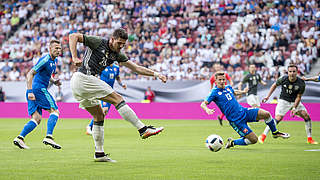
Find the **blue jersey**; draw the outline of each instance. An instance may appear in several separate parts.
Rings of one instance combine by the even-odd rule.
[[[57,58],[53,60],[49,54],[47,54],[39,59],[37,63],[32,69],[36,71],[37,73],[34,78],[33,81],[32,85],[32,89],[36,89],[47,88],[49,84],[49,81],[53,73],[55,73],[56,69]]]
[[[106,69],[102,71],[100,75],[100,79],[104,81],[108,84],[113,88],[114,83],[117,76],[118,78],[119,74],[119,66],[115,65],[111,65],[113,66],[109,66],[105,68]]]
[[[246,109],[239,104],[236,99],[234,95],[234,91],[233,89],[230,85],[226,85],[224,89],[218,88],[216,87],[212,89],[210,94],[209,95],[205,100],[209,103],[213,101],[214,101],[219,108],[226,117],[230,122],[240,121],[246,118]]]

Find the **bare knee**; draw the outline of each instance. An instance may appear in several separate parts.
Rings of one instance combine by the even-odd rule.
[[[250,139],[250,140],[252,144],[256,144],[258,140],[258,138],[259,137],[255,136]]]
[[[41,122],[41,120],[42,118],[40,114],[35,114],[35,113],[32,115],[32,119],[37,122],[38,126]]]
[[[58,117],[60,114],[60,113],[58,109],[52,109],[51,108],[50,113],[53,113],[57,115]]]

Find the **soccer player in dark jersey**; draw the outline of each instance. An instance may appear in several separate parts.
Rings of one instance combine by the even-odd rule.
[[[78,33],[70,34],[69,37],[69,44],[73,62],[79,67],[78,72],[74,73],[71,79],[71,87],[73,95],[80,104],[79,107],[87,110],[91,114],[94,119],[92,134],[95,145],[95,153],[94,160],[100,162],[115,162],[104,151],[104,114],[100,104],[100,100],[114,105],[116,109],[122,117],[124,119],[128,121],[137,128],[142,139],[144,139],[161,132],[164,128],[162,127],[156,128],[152,126],[147,126],[140,121],[135,113],[125,102],[121,95],[114,91],[111,86],[100,79],[98,77],[105,68],[116,61],[120,64],[130,69],[137,74],[159,78],[162,82],[166,82],[167,78],[163,75],[150,69],[138,65],[129,60],[120,50],[124,47],[128,38],[127,32],[121,28],[114,30],[110,39],[100,37],[90,36]],[[83,59],[79,59],[77,55],[77,43],[83,43],[87,48]]]
[[[113,88],[116,79],[121,87],[125,89],[128,87],[126,85],[121,82],[121,79],[119,75],[120,71],[119,66],[114,64],[109,65],[111,66],[106,67],[106,69],[100,73],[100,79],[102,80]],[[101,101],[101,105],[103,110],[103,112],[105,115],[106,116],[110,109],[111,104],[106,102]],[[92,131],[93,123],[94,119],[92,119],[89,124],[86,128],[86,134],[88,135],[92,135]]]
[[[257,95],[257,88],[259,83],[261,83],[263,85],[267,85],[267,83],[262,80],[260,75],[256,73],[256,65],[254,64],[250,64],[249,67],[249,74],[246,75],[243,80],[239,83],[238,88],[240,92],[242,88],[242,85],[247,83],[247,88],[249,89],[247,94],[247,103],[252,107],[260,108],[260,101],[258,96]]]
[[[48,91],[47,89],[50,81],[51,82],[59,87],[61,84],[59,80],[52,78],[52,74],[56,72],[57,57],[61,54],[62,50],[60,42],[57,40],[51,40],[49,44],[49,54],[44,55],[40,58],[35,66],[28,72],[27,77],[27,87],[26,96],[28,104],[28,113],[31,119],[24,127],[19,136],[14,139],[13,144],[22,149],[29,149],[29,147],[25,144],[24,139],[26,135],[33,131],[40,123],[42,118],[42,109],[47,110],[50,114],[47,124],[47,132],[46,136],[43,140],[43,143],[57,149],[61,149],[61,146],[54,141],[52,136],[54,128],[57,122],[59,115],[59,111],[54,99]]]
[[[223,67],[220,63],[215,63],[213,66],[215,72],[219,72],[222,71]],[[233,82],[231,78],[228,74],[228,73],[225,72],[226,84],[227,86],[227,80],[228,82],[229,80],[229,84],[232,86],[233,86]],[[213,88],[216,82],[215,75],[213,74],[210,79],[211,90]],[[221,126],[223,125],[222,121],[223,121],[224,114],[222,112],[218,117],[219,122]]]
[[[281,90],[280,97],[278,103],[276,107],[275,116],[277,123],[281,122],[285,114],[291,109],[291,115],[293,116],[297,115],[304,119],[307,137],[307,143],[312,144],[319,144],[312,139],[312,131],[311,120],[309,115],[305,107],[301,102],[301,98],[305,90],[305,82],[301,78],[297,77],[298,67],[294,64],[290,64],[287,70],[289,74],[280,78],[272,85],[267,97],[264,98],[262,102],[267,102],[270,97],[274,91],[278,87],[276,86],[281,86]],[[264,142],[269,131],[269,127],[266,127],[262,135],[258,137],[260,143],[264,143]]]
[[[219,72],[215,74],[216,82],[216,87],[212,89],[209,95],[201,104],[201,108],[209,115],[213,114],[215,111],[215,109],[210,109],[206,106],[213,101],[225,115],[230,124],[233,128],[240,136],[241,138],[234,140],[232,138],[228,138],[226,145],[226,149],[232,147],[236,145],[244,145],[255,144],[258,140],[258,138],[254,132],[250,128],[247,124],[249,122],[257,122],[262,119],[264,119],[266,124],[270,127],[274,138],[282,137],[283,138],[288,138],[291,136],[288,134],[279,132],[276,127],[276,124],[269,112],[262,109],[256,108],[245,108],[240,105],[236,100],[235,95],[240,95],[246,93],[246,91],[233,90],[233,88],[229,85],[225,86],[225,81],[226,81],[224,72]]]

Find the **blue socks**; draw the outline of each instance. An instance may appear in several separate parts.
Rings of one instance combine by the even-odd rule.
[[[94,123],[93,119],[92,119],[88,126],[92,129],[93,125],[93,121]]]
[[[23,137],[23,138],[28,134],[34,129],[35,129],[38,124],[37,123],[35,120],[32,119],[26,124],[25,125],[19,136]]]
[[[247,145],[244,139],[245,138],[242,138],[234,140],[234,145]]]
[[[58,119],[58,114],[54,113],[51,113],[48,120],[47,125],[47,135],[52,135],[53,131]]]
[[[265,123],[268,125],[272,133],[276,132],[277,130],[275,120],[271,117],[267,118],[269,119],[265,119]]]

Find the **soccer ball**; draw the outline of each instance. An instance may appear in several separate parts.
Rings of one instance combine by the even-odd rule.
[[[223,146],[223,142],[222,138],[219,135],[213,134],[209,136],[208,136],[206,140],[206,145],[208,149],[214,152],[218,152]]]

